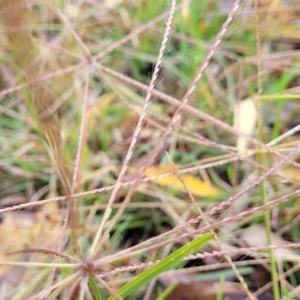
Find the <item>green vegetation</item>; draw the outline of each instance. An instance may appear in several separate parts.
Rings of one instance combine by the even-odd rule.
[[[285,1],[235,1],[229,9],[224,7],[224,1],[154,1],[50,1],[0,0],[1,49],[0,54],[0,217],[0,293],[3,299],[155,299],[209,299],[230,299],[235,295],[251,299],[299,299],[299,188],[299,68],[299,7]]]

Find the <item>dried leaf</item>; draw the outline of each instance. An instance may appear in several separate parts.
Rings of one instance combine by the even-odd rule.
[[[253,132],[255,128],[257,120],[258,115],[257,110],[255,106],[254,100],[249,98],[238,103],[235,108],[234,111],[234,123],[233,127],[243,133],[250,136]],[[243,152],[243,151],[247,150],[247,141],[243,138],[238,136],[237,141],[237,148],[239,152]]]
[[[59,240],[59,235],[61,228],[61,222],[58,211],[59,209],[57,203],[50,203],[43,205],[42,210],[38,212],[30,212],[22,211],[18,212],[6,213],[0,225],[0,245],[3,245],[0,252],[0,257],[1,261],[8,261],[6,253],[21,250],[25,248],[43,248],[51,250],[56,250],[57,244]],[[0,276],[7,275],[7,271],[11,269],[9,266],[0,266]],[[38,255],[34,258],[36,262],[48,261],[49,257],[42,255]],[[19,255],[24,261],[24,253],[20,253]],[[48,214],[49,217],[45,216]]]
[[[222,285],[218,282],[211,281],[209,282],[197,282],[189,284],[178,284],[170,294],[166,298],[166,300],[213,300],[217,299],[217,295],[221,288],[223,289],[222,298],[226,297],[226,299],[235,300],[243,300],[247,298],[247,294],[243,290],[240,285],[241,284],[230,282],[224,282]]]
[[[265,227],[258,225],[253,225],[248,228],[244,230],[242,234],[241,239],[251,247],[257,247],[266,246],[267,244],[267,236]],[[287,248],[280,248],[280,245],[287,244],[288,244],[288,242],[277,235],[273,233],[271,233],[271,237],[272,245],[278,245],[278,248],[274,249],[274,252],[277,257],[280,257],[284,259],[291,259],[299,256],[293,249]]]
[[[176,174],[169,176],[155,179],[154,182],[163,187],[173,188],[182,192],[186,192],[186,186],[193,195],[199,197],[218,196],[220,191],[216,188],[194,176],[187,174],[180,175],[181,181]],[[164,166],[155,166],[151,167],[146,170],[146,176],[149,177],[165,173],[170,172],[174,173],[173,167],[170,165],[166,165]],[[182,184],[181,180],[184,180],[185,186]]]

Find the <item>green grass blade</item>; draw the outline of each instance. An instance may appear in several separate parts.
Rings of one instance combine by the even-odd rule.
[[[101,292],[100,291],[97,285],[95,278],[94,278],[90,276],[89,278],[89,282],[91,286],[93,293],[94,291],[94,296],[96,300],[102,300]]]
[[[158,263],[154,266],[145,271],[139,275],[119,289],[118,294],[123,297],[125,297],[148,283],[163,272],[167,270],[172,267],[182,259],[187,256],[195,252],[205,245],[208,241],[212,239],[213,235],[212,233],[208,233],[188,243],[165,258]],[[114,300],[116,299],[113,295],[108,300]]]
[[[157,300],[163,300],[173,291],[177,284],[178,283],[174,283],[174,282],[170,284],[156,299]]]

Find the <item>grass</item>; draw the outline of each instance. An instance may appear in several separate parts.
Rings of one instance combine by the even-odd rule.
[[[172,299],[187,296],[193,297],[194,289],[200,299],[221,299],[238,294],[242,298],[299,299],[299,264],[299,144],[298,140],[299,60],[299,7],[284,1],[272,1],[264,6],[258,0],[252,5],[238,0],[227,10],[221,2],[209,0],[200,5],[197,1],[175,3],[161,0],[151,5],[146,1],[126,1],[112,2],[86,1],[70,3],[65,1],[37,2],[0,0],[1,28],[0,74],[1,100],[0,136],[2,148],[0,155],[0,242],[3,246],[0,252],[1,299]],[[256,113],[240,108],[246,99],[253,99]],[[243,138],[247,144],[238,143]]]

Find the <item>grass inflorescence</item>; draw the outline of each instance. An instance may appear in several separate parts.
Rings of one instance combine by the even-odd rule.
[[[0,58],[0,136],[2,148],[0,155],[0,244],[0,294],[3,299],[163,299],[247,299],[298,299],[300,280],[298,259],[299,237],[299,117],[299,5],[282,1],[200,1],[140,1],[16,1],[0,0],[1,51]]]

